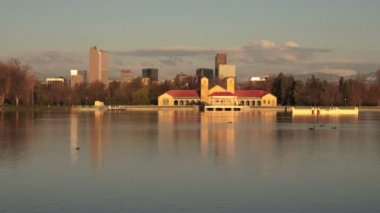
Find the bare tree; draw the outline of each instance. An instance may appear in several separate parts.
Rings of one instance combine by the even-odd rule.
[[[7,66],[1,62],[0,63],[0,105],[3,105],[5,97],[6,97],[9,92],[9,83],[10,85],[9,76],[9,70]]]
[[[352,97],[352,104],[359,106],[361,106],[365,99],[367,88],[366,90],[366,85],[364,79],[360,77],[356,78],[358,79],[354,79],[350,80],[350,85]]]
[[[20,104],[20,100],[23,100],[25,103],[28,99],[30,100],[32,95],[34,84],[35,83],[34,78],[29,72],[30,71],[30,67],[21,64],[19,60],[15,59],[11,59],[5,63],[0,63],[0,96],[14,100],[14,104],[18,106]]]
[[[326,82],[325,89],[325,91],[322,95],[322,104],[327,106],[329,105],[331,106],[338,105],[340,100],[341,100],[341,96],[338,85],[336,83],[330,82]]]

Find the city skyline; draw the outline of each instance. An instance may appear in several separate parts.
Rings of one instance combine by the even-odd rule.
[[[181,2],[169,0],[158,3],[152,3],[132,1],[117,1],[97,3],[89,1],[73,1],[57,2],[36,1],[20,2],[4,0],[0,12],[0,22],[4,30],[0,31],[2,48],[0,52],[0,60],[4,61],[12,57],[18,58],[25,63],[32,66],[38,78],[65,74],[72,69],[87,70],[87,48],[96,45],[110,51],[110,77],[118,76],[121,69],[130,69],[136,74],[146,67],[156,67],[160,69],[160,78],[172,78],[177,73],[193,74],[196,69],[201,67],[214,68],[212,57],[220,51],[229,54],[229,63],[236,65],[239,78],[268,74],[324,72],[344,75],[377,71],[380,66],[380,44],[376,41],[380,34],[377,25],[379,16],[376,10],[380,2],[368,0],[364,1],[343,0],[327,1],[299,1],[295,0],[281,1],[201,1]],[[93,13],[104,14],[94,18]]]

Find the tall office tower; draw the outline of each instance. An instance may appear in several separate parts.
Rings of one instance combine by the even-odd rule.
[[[83,70],[79,71],[80,70],[71,70],[70,73],[70,84],[72,88],[76,86],[74,85],[79,85],[86,82],[87,80],[87,71]]]
[[[144,78],[148,78],[152,81],[157,81],[158,79],[158,69],[156,68],[144,68],[142,71],[142,77]]]
[[[108,86],[109,65],[109,63],[108,58],[109,54],[107,51],[101,50],[95,46],[90,48],[89,53],[89,83],[96,82],[94,81],[99,81],[107,85]]]
[[[121,70],[120,75],[120,82],[125,83],[129,83],[133,81],[134,77],[134,73],[130,70]]]
[[[201,81],[199,80],[203,77],[209,78],[208,79],[211,84],[212,85],[214,81],[214,70],[210,68],[198,68],[196,71],[196,75],[199,81]]]
[[[235,78],[236,76],[235,65],[231,65],[225,64],[223,65],[219,65],[218,69],[219,71],[219,80],[221,81],[226,78],[228,77],[232,77]]]
[[[219,65],[223,65],[227,64],[227,54],[225,53],[217,53],[215,57],[215,73],[216,79],[219,79]]]

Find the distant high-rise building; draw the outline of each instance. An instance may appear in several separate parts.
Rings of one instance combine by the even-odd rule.
[[[200,79],[203,77],[209,78],[208,79],[211,84],[214,82],[214,70],[210,68],[198,68],[196,71],[196,75],[198,79]]]
[[[218,77],[220,81],[221,81],[226,78],[229,77],[236,77],[235,66],[236,65],[231,65],[226,64],[222,65],[219,65],[218,69],[219,71],[219,75]]]
[[[183,84],[186,80],[188,76],[181,72],[182,73],[177,74],[175,77],[175,81],[179,84]]]
[[[142,71],[142,77],[144,78],[148,78],[152,81],[157,81],[158,79],[158,69],[156,68],[144,68]]]
[[[120,81],[124,83],[129,83],[133,81],[134,77],[134,73],[130,70],[121,70],[120,73]]]
[[[63,86],[61,87],[65,86],[66,80],[64,77],[48,77],[50,78],[46,78],[46,85],[49,86]]]
[[[227,54],[225,53],[217,53],[215,57],[215,75],[217,79],[221,79],[219,77],[220,74],[219,73],[219,66],[222,65],[226,65],[227,63]]]
[[[70,85],[71,87],[75,87],[75,85],[79,85],[86,82],[87,80],[87,71],[83,70],[71,70],[70,73]]]
[[[108,58],[109,54],[107,51],[101,50],[95,46],[90,48],[89,53],[89,83],[96,82],[94,81],[99,81],[107,85],[108,86],[109,65],[109,61]]]

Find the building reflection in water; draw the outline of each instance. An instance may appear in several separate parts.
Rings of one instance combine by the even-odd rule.
[[[245,165],[245,167],[250,169],[257,173],[264,175],[270,173],[274,170],[274,163],[277,155],[276,150],[277,143],[276,142],[276,131],[278,127],[277,118],[278,112],[274,110],[255,110],[248,112],[243,112],[239,117],[239,122],[242,128],[246,129],[241,131],[242,133],[238,135],[238,141],[241,142],[241,148],[238,150],[245,156],[251,160],[247,161],[245,160],[242,162],[249,162],[249,165]]]
[[[198,143],[195,142],[199,140],[199,112],[191,110],[181,110],[163,109],[158,111],[158,149],[159,153],[168,156],[174,155],[176,157],[190,156],[193,152],[198,152]]]
[[[276,111],[227,112],[217,112],[219,111],[201,113],[192,111],[180,110],[158,110],[158,136],[159,152],[165,156],[169,156],[174,153],[177,157],[191,154],[198,153],[204,159],[214,161],[216,165],[224,167],[233,164],[238,152],[248,152],[246,156],[253,156],[256,160],[264,165],[266,160],[270,162],[271,153],[275,151],[276,125]]]
[[[215,159],[217,165],[224,165],[228,164],[229,160],[232,160],[235,154],[236,133],[235,135],[237,117],[239,112],[207,112],[205,113],[201,113],[200,130],[200,151],[202,157],[210,157]]]
[[[93,119],[90,119],[89,137],[90,155],[91,164],[95,167],[97,168],[101,167],[104,163],[105,159],[105,154],[108,141],[108,123],[107,118],[109,117],[104,115],[104,111],[97,110],[93,112]]]
[[[75,149],[78,147],[79,147],[78,138],[79,137],[78,132],[78,114],[76,113],[71,113],[70,116],[70,154],[72,162],[76,162],[78,159],[78,154],[79,154],[78,150]]]

